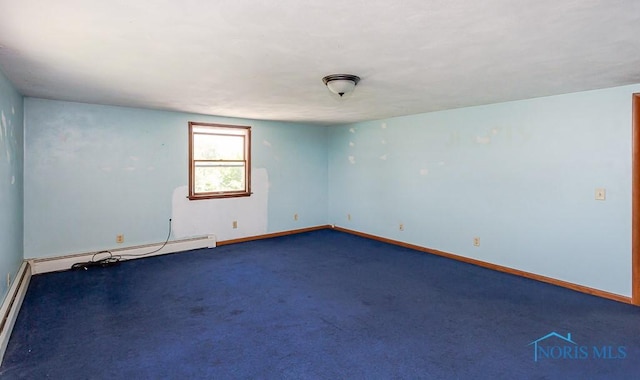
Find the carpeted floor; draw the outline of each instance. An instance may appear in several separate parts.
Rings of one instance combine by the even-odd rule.
[[[2,379],[214,379],[257,378],[280,379],[476,379],[481,378],[504,379],[548,378],[559,379],[627,379],[640,377],[640,308],[620,303],[331,230],[321,231],[126,262],[114,267],[34,276],[10,341],[0,372]],[[571,343],[556,336],[540,342],[536,362],[532,342],[552,332],[570,337]]]

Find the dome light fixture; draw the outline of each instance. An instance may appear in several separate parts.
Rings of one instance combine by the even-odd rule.
[[[332,74],[326,76],[322,79],[324,83],[332,93],[336,94],[342,97],[346,94],[352,92],[360,80],[359,76],[348,74]]]

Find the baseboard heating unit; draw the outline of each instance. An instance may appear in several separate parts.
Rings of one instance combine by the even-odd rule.
[[[109,253],[115,256],[123,256],[126,260],[149,257],[166,254],[203,248],[212,248],[216,247],[216,239],[215,235],[205,235],[176,240],[172,240],[165,243],[156,243],[91,252],[46,258],[32,259],[28,260],[33,275],[70,269],[74,263],[84,262],[101,259],[107,257]]]
[[[13,282],[9,289],[5,299],[0,308],[0,365],[1,363],[10,338],[11,333],[26,293],[31,277],[30,265],[25,260],[21,265]]]

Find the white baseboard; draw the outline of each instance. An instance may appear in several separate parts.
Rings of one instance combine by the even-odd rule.
[[[202,236],[170,241],[160,250],[164,243],[157,243],[107,250],[115,256],[120,255],[144,255],[135,257],[133,256],[122,258],[128,260],[149,257],[171,253],[203,248],[212,248],[216,247],[216,239],[215,235],[206,235]],[[107,253],[96,254],[96,252],[89,252],[62,256],[28,260],[31,266],[31,270],[33,275],[70,269],[72,265],[76,263],[102,259],[108,257]],[[156,252],[152,252],[158,249],[160,249]]]
[[[14,280],[0,308],[0,364],[1,364],[14,326],[21,306],[27,291],[28,286],[31,278],[31,267],[25,260],[20,267]]]

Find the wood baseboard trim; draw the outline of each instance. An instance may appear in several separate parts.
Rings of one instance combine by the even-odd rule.
[[[506,273],[523,277],[554,285],[595,296],[629,304],[633,304],[632,298],[568,282],[541,275],[491,263],[458,255],[442,251],[424,247],[399,241],[344,228],[335,226],[334,230],[343,232],[374,240],[407,248],[444,257],[455,260]]]
[[[314,231],[333,228],[329,225],[322,225],[318,226],[286,231],[279,232],[253,236],[235,239],[226,240],[218,241],[216,246],[220,246],[245,242],[257,240],[267,239],[284,236],[297,234]]]
[[[632,97],[632,304],[640,306],[640,93],[635,93]]]
[[[14,326],[19,312],[26,294],[31,278],[31,269],[28,262],[23,261],[9,290],[0,308],[0,364],[1,364]]]

